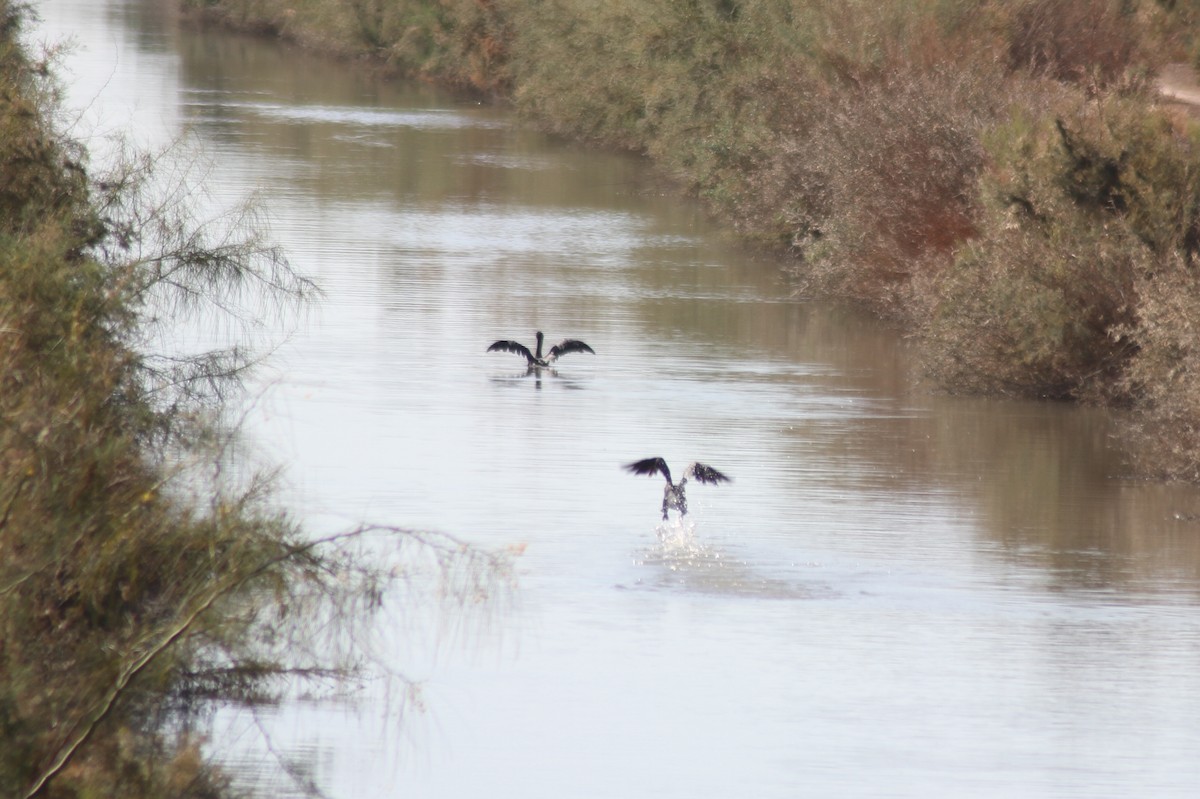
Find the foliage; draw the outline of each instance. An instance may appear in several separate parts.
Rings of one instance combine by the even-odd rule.
[[[1025,69],[1063,81],[1092,82],[1101,86],[1121,80],[1131,64],[1150,65],[1150,53],[1144,51],[1143,38],[1136,17],[1136,4],[1127,0],[1027,0],[1017,4],[1009,22],[1007,55],[1009,66],[1014,69]]]
[[[807,259],[800,277],[809,290],[867,301],[878,311],[902,318],[910,309],[911,278],[925,271],[936,271],[961,243],[975,236],[977,201],[974,186],[985,155],[979,140],[981,125],[993,115],[1002,90],[998,75],[958,75],[954,70],[939,68],[923,72],[885,75],[835,96],[815,125],[805,152],[807,162],[826,174],[824,213],[813,219],[807,241],[796,230],[792,243]]]
[[[27,8],[0,1],[0,318],[0,607],[0,792],[7,796],[217,797],[228,794],[224,780],[200,755],[199,740],[181,720],[209,701],[266,702],[295,679],[342,681],[358,671],[353,625],[382,605],[387,588],[424,564],[441,577],[449,601],[472,605],[508,578],[506,558],[472,549],[444,536],[368,526],[316,539],[271,505],[270,478],[232,469],[233,433],[220,426],[221,400],[236,390],[249,357],[238,351],[190,356],[144,349],[154,325],[169,325],[190,313],[269,308],[309,301],[315,287],[291,271],[279,250],[264,243],[253,214],[207,224],[192,217],[185,186],[165,191],[154,178],[162,157],[133,156],[108,175],[91,179],[82,148],[56,131],[57,94],[49,62],[31,60],[16,39]],[[392,542],[389,550],[375,543],[368,556],[355,548],[376,537]]]
[[[1152,372],[1144,346],[1143,328],[1159,330],[1154,337],[1186,335],[1179,316],[1157,317],[1162,304],[1147,305],[1143,299],[1160,291],[1165,275],[1181,276],[1171,263],[1194,264],[1200,239],[1200,182],[1196,126],[1163,112],[1148,113],[1141,99],[1111,92],[1094,101],[1064,95],[1034,118],[1018,114],[989,134],[989,168],[981,180],[984,209],[980,217],[980,236],[963,247],[932,291],[925,330],[930,371],[947,384],[970,390],[1080,399],[1139,407]],[[1129,369],[1136,369],[1141,378],[1129,379]]]
[[[268,0],[186,0],[186,4],[203,17],[248,30],[272,33],[315,49],[341,55],[369,58],[393,71],[412,76],[435,79],[448,86],[483,95],[505,94],[512,88],[507,68],[508,48],[513,37],[509,20],[498,5],[505,0],[346,0],[332,3],[327,0],[297,0],[285,3]]]
[[[1135,328],[1117,333],[1130,336],[1138,350],[1125,375],[1125,387],[1137,400],[1138,413],[1130,421],[1124,433],[1140,472],[1151,476],[1200,482],[1200,337],[1196,322],[1200,319],[1200,279],[1194,266],[1175,251],[1156,262],[1155,269],[1140,275],[1136,288],[1140,301],[1141,321]]]

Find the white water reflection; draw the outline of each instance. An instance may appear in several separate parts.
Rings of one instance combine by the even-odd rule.
[[[286,500],[315,531],[368,519],[445,530],[486,546],[523,546],[519,606],[462,649],[398,639],[392,665],[426,681],[429,713],[395,725],[374,686],[357,705],[290,704],[262,721],[276,749],[301,762],[331,796],[471,797],[1112,796],[1192,797],[1200,790],[1200,616],[1200,493],[1123,479],[1104,415],[1065,407],[933,397],[911,383],[907,355],[888,330],[831,309],[792,301],[773,268],[729,249],[697,211],[659,194],[636,161],[585,152],[514,128],[507,116],[244,39],[180,32],[146,0],[45,0],[46,29],[84,36],[74,93],[97,115],[169,141],[185,123],[214,163],[208,189],[221,202],[261,189],[293,263],[322,284],[327,299],[281,346],[253,399],[252,433],[287,472]],[[627,475],[620,465],[648,455],[718,464],[735,482],[689,492],[690,516],[660,523],[661,483]],[[597,351],[528,377],[517,358],[484,350],[499,337],[529,342],[539,328],[553,341],[578,336]],[[248,778],[264,746],[253,719],[236,717],[213,744]]]
[[[507,129],[510,125],[506,121],[492,117],[475,117],[447,109],[434,109],[417,112],[373,110],[351,107],[303,106],[279,105],[267,103],[232,104],[222,101],[221,105],[228,109],[239,108],[285,123],[302,124],[329,123],[352,126],[395,128],[409,128],[432,131],[440,131],[473,128]]]

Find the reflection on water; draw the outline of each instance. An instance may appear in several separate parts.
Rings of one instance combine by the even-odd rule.
[[[892,330],[848,312],[793,300],[775,264],[736,252],[695,209],[656,186],[640,161],[582,150],[521,129],[501,110],[456,101],[252,40],[176,28],[152,0],[45,0],[44,30],[80,36],[72,98],[152,141],[169,141],[186,125],[212,167],[208,188],[218,204],[261,190],[278,240],[327,293],[310,320],[284,335],[247,412],[251,434],[287,470],[285,499],[314,531],[364,519],[440,529],[488,546],[523,546],[520,607],[464,651],[405,638],[392,642],[394,667],[426,682],[429,714],[402,745],[372,686],[353,708],[289,704],[258,723],[234,716],[213,742],[234,766],[272,749],[304,763],[331,796],[693,797],[698,796],[1195,796],[1200,789],[1200,614],[1200,491],[1127,480],[1104,413],[1063,406],[942,397],[914,383],[907,349]],[[630,479],[620,466],[648,453],[720,464],[736,482],[690,496],[687,521],[658,524],[661,483]],[[486,348],[495,339],[529,340],[534,330],[587,340],[597,352],[534,374]]]

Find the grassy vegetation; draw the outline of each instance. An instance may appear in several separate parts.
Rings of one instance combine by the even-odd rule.
[[[884,4],[845,0],[616,0],[604,4],[572,0],[190,0],[215,17],[358,55],[375,55],[407,74],[504,97],[551,132],[646,154],[751,240],[790,254],[799,286],[807,293],[845,298],[896,320],[919,343],[928,372],[944,389],[1104,403],[1132,410],[1131,443],[1144,454],[1143,468],[1161,476],[1200,478],[1200,456],[1190,431],[1200,425],[1190,402],[1192,281],[1188,276],[1200,232],[1195,121],[1160,101],[1152,80],[1165,61],[1197,58],[1196,0],[916,0]]]
[[[190,717],[213,702],[265,702],[296,681],[340,682],[370,665],[356,659],[352,630],[385,604],[387,589],[425,565],[444,580],[447,596],[472,604],[507,577],[506,558],[473,550],[445,537],[367,526],[317,540],[270,504],[270,477],[240,474],[228,452],[235,435],[219,424],[220,408],[250,361],[238,350],[187,357],[145,349],[155,324],[173,324],[184,314],[234,308],[249,298],[268,307],[306,302],[315,289],[289,270],[280,252],[257,239],[254,216],[202,225],[154,180],[156,158],[138,155],[105,176],[91,176],[84,150],[57,130],[58,97],[47,60],[30,56],[18,40],[28,7],[0,0],[0,420],[0,795],[16,797],[217,797],[230,795],[227,782],[204,758]],[[354,553],[378,538],[369,560]]]

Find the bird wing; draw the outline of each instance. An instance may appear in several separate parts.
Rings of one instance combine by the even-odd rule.
[[[586,352],[595,354],[593,349],[583,341],[572,339],[566,339],[551,348],[548,355],[548,360],[552,361],[563,355],[575,352]]]
[[[526,358],[528,362],[533,363],[535,359],[529,349],[525,346],[516,341],[502,340],[498,340],[488,347],[487,352],[500,351],[509,352],[520,355]]]
[[[710,466],[697,462],[690,465],[685,473],[685,476],[691,476],[701,483],[707,483],[714,484],[722,482],[730,482],[732,479]]]
[[[637,475],[653,475],[660,472],[670,484],[671,481],[670,472],[667,464],[663,458],[659,457],[648,458],[626,465],[625,469]]]

